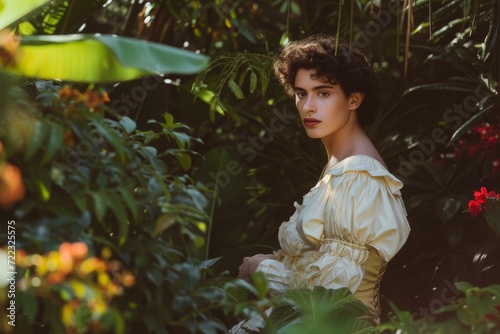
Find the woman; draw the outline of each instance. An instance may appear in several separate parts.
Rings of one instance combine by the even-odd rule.
[[[305,195],[301,204],[294,203],[296,210],[290,219],[281,225],[278,236],[281,248],[272,255],[257,255],[245,258],[240,268],[239,278],[249,280],[256,270],[265,274],[272,292],[280,293],[290,288],[321,286],[332,289],[347,287],[367,306],[369,313],[366,317],[371,323],[378,323],[380,314],[379,299],[379,286],[388,262],[400,249],[406,241],[410,231],[400,191],[402,183],[387,171],[384,162],[362,127],[372,121],[379,104],[380,96],[378,84],[373,70],[364,55],[331,36],[320,34],[289,44],[282,49],[274,61],[275,73],[289,95],[294,96],[300,118],[309,137],[321,139],[328,155],[328,161],[317,184]],[[245,328],[254,330],[263,325],[262,321],[251,321],[234,326],[232,333],[246,333]]]

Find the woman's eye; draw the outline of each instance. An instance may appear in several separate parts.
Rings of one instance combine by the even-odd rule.
[[[320,92],[317,94],[321,97],[325,97],[329,96],[329,93],[327,92]]]
[[[307,95],[303,92],[296,92],[296,96],[299,98],[303,98]]]

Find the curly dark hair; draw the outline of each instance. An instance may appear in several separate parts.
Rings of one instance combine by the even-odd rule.
[[[357,111],[358,118],[361,125],[372,124],[380,103],[380,89],[377,78],[370,63],[361,52],[350,47],[349,43],[339,39],[337,48],[337,39],[333,36],[325,34],[316,34],[301,40],[293,41],[281,49],[275,57],[274,62],[275,75],[290,96],[294,94],[293,89],[296,75],[299,69],[316,69],[316,78],[320,78],[332,84],[339,84],[347,97],[352,93],[357,92],[364,93],[364,99]]]

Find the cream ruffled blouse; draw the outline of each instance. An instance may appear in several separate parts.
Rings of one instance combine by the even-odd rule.
[[[281,249],[274,254],[274,259],[267,259],[260,263],[256,270],[265,274],[271,291],[279,293],[289,288],[293,288],[321,286],[332,289],[347,287],[368,307],[370,320],[377,322],[380,314],[379,299],[379,285],[388,261],[398,252],[406,241],[410,230],[400,190],[403,184],[396,178],[377,160],[369,156],[357,155],[345,159],[326,169],[322,178],[303,198],[302,204],[294,203],[296,210],[289,220],[281,224],[278,237]]]

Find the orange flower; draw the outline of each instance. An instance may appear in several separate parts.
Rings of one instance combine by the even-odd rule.
[[[86,256],[88,251],[88,247],[85,243],[81,242],[69,243],[70,242],[65,242],[61,244],[59,248],[59,252],[60,252],[62,257],[68,257],[76,261],[80,261],[84,259]]]
[[[59,94],[58,95],[60,100],[70,100],[76,103],[80,102],[82,101],[84,97],[82,93],[78,90],[74,89],[67,85],[65,85],[59,90]]]
[[[20,42],[18,35],[12,34],[9,30],[0,31],[0,65],[4,67],[17,65],[16,64],[18,56],[18,50]]]
[[[15,203],[23,198],[25,194],[25,188],[22,179],[20,170],[15,166],[8,164],[0,165],[0,207],[7,209],[11,208]]]
[[[52,285],[54,285],[63,282],[65,278],[65,276],[63,273],[59,272],[53,272],[49,274],[47,278],[47,282]]]
[[[110,101],[108,94],[104,91],[99,92],[94,90],[87,90],[85,93],[85,99],[84,103],[87,108],[92,109],[98,106]]]
[[[128,273],[125,273],[122,277],[122,282],[124,286],[129,287],[133,286],[135,283],[135,278],[132,274]]]

